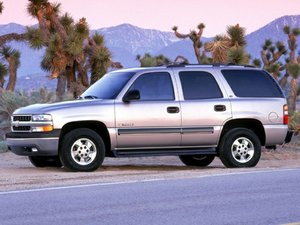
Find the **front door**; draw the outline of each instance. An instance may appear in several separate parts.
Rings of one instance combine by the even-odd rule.
[[[176,100],[174,92],[173,83],[171,76],[168,72],[152,72],[139,75],[131,86],[128,91],[135,90],[139,91],[140,95],[140,99],[126,103],[122,101],[116,102],[116,106],[115,110],[116,114],[117,142],[117,149],[144,148],[162,148],[167,146],[178,147],[181,142],[181,111],[179,102]]]

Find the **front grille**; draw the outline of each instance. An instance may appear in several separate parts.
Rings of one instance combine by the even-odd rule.
[[[22,116],[24,115],[20,116],[22,115],[16,115],[18,116],[13,116],[13,121],[31,121],[31,116]]]
[[[30,131],[31,127],[29,126],[17,126],[19,127],[13,126],[13,131]]]

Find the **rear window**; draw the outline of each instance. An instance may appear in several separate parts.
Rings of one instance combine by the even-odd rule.
[[[282,98],[284,96],[280,88],[276,82],[267,72],[258,70],[223,70],[221,71],[234,93],[238,97],[272,97],[276,98],[277,97]]]

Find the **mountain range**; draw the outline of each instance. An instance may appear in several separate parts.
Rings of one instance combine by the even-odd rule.
[[[166,32],[153,29],[143,29],[130,24],[121,24],[121,25],[93,30],[91,32],[98,32],[104,36],[106,45],[110,50],[114,61],[118,61],[122,63],[124,67],[131,67],[140,66],[135,56],[138,54],[142,55],[145,53],[149,53],[153,55],[163,54],[173,60],[179,55],[182,55],[189,59],[190,63],[196,63],[196,59],[194,53],[191,41],[187,39],[184,40],[176,38],[173,32]],[[288,25],[292,28],[296,27],[300,28],[300,15],[294,15],[281,17],[275,20],[246,36],[247,44],[246,48],[253,58],[260,58],[260,49],[266,39],[271,39],[274,43],[279,40],[286,42],[287,38],[283,31],[283,26]],[[12,42],[8,44],[21,51],[21,65],[18,71],[18,77],[25,76],[27,80],[31,77],[41,76],[45,77],[45,73],[40,68],[40,62],[44,53],[44,49],[37,51],[29,48],[29,46],[25,43]],[[13,23],[2,25],[0,25],[0,35],[14,32],[17,33],[23,33],[26,29],[26,27],[22,25]],[[204,37],[200,40],[205,43],[206,42],[212,40],[212,37]]]

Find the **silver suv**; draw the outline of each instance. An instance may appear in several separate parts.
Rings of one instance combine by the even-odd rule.
[[[226,167],[254,167],[258,162],[261,155],[261,146],[275,148],[277,144],[289,142],[292,134],[288,129],[288,110],[283,92],[272,77],[266,71],[246,66],[204,65],[174,65],[165,67],[127,69],[110,72],[84,92],[78,100],[49,104],[38,104],[29,106],[16,110],[12,117],[12,132],[6,136],[9,149],[16,154],[29,156],[30,161],[37,167],[52,166],[64,167],[76,171],[94,171],[102,164],[104,157],[160,156],[165,155],[178,155],[182,162],[189,166],[208,166],[217,155]]]

